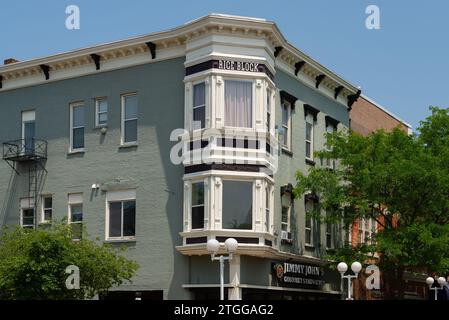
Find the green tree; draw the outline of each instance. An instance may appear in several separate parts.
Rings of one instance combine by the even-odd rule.
[[[85,299],[92,298],[97,294],[105,293],[110,288],[131,280],[138,268],[137,263],[126,259],[117,250],[106,244],[100,244],[85,237],[78,241],[72,241],[72,232],[70,226],[62,224],[56,224],[46,229],[40,228],[36,230],[17,228],[13,230],[5,229],[0,237],[0,299],[8,300],[13,299],[31,299],[35,300],[44,299]],[[66,268],[71,265],[78,266],[80,273],[80,288],[69,290],[66,286],[66,279],[70,274],[66,273]]]
[[[365,137],[352,132],[341,132],[328,135],[328,146],[331,151],[317,151],[317,157],[339,159],[339,165],[334,171],[321,167],[312,168],[307,176],[298,171],[295,191],[296,197],[308,192],[316,193],[321,199],[314,214],[318,218],[320,210],[324,209],[329,212],[328,222],[343,222],[347,226],[356,219],[365,218],[374,218],[378,223],[380,230],[373,238],[371,244],[352,247],[348,244],[328,256],[330,260],[338,261],[342,260],[351,261],[362,258],[370,259],[369,252],[377,252],[379,256],[377,262],[383,273],[386,297],[391,298],[403,298],[405,285],[402,279],[405,271],[443,274],[449,274],[449,196],[449,109],[441,109],[431,106],[432,115],[420,123],[419,135],[409,135],[398,128],[388,133],[380,130]]]

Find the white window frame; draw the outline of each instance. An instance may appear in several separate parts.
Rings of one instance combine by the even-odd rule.
[[[190,198],[191,196],[190,203],[190,215],[189,219],[190,223],[190,230],[195,231],[203,230],[205,229],[206,211],[206,191],[207,185],[204,180],[197,180],[191,182],[191,189]],[[203,207],[203,228],[198,228],[194,229],[193,226],[193,208],[196,207]],[[202,205],[193,205],[193,195],[194,185],[199,183],[203,183],[203,197],[204,197]]]
[[[34,207],[34,199],[30,198],[24,198],[20,199],[20,220],[19,222],[21,227],[24,228],[30,228],[34,229],[35,228],[36,218],[36,211]],[[24,210],[28,210],[31,209],[34,211],[33,218],[33,224],[31,225],[24,225],[23,222],[23,212]]]
[[[137,210],[136,189],[129,189],[131,190],[112,191],[108,191],[106,195],[105,208],[106,206],[105,213],[105,237],[106,241],[135,241],[137,236]],[[136,205],[135,218],[136,223],[135,224],[135,236],[117,237],[109,237],[109,225],[110,219],[109,204],[112,202],[124,202],[126,201],[135,201]],[[122,232],[123,234],[123,204],[122,206],[121,219],[122,219],[121,224]]]
[[[70,193],[72,194],[68,194],[68,215],[67,219],[68,225],[77,224],[81,224],[82,228],[83,228],[84,219],[85,213],[85,207],[83,201],[83,193]],[[82,221],[78,221],[74,222],[71,221],[72,213],[72,205],[80,205],[81,203],[83,210],[83,217]],[[74,238],[73,240],[77,241],[82,239],[82,235],[81,234],[81,238]]]
[[[304,227],[305,233],[304,231],[304,236],[305,242],[304,240],[305,245],[309,247],[313,247],[315,246],[314,241],[314,219],[311,217],[307,218],[307,213],[308,213],[307,209],[307,205],[306,203],[308,202],[312,203],[312,211],[315,205],[315,204],[313,200],[306,200],[305,206],[305,223]],[[310,241],[308,242],[306,229],[310,231]],[[309,218],[310,222],[310,227],[307,227],[307,221]]]
[[[99,128],[102,127],[106,127],[108,126],[109,118],[109,105],[107,97],[99,97],[95,98],[95,127]],[[108,119],[105,124],[100,124],[99,122],[100,116],[98,115],[106,113],[108,117]],[[107,106],[107,110],[102,112],[100,112],[99,107],[100,102],[103,102],[101,101],[106,101]]]
[[[266,114],[265,115],[265,121],[266,125],[267,133],[271,133],[271,122],[273,121],[272,116],[272,109],[271,111],[272,102],[271,100],[272,90],[271,88],[267,88],[266,91],[265,110]]]
[[[207,128],[208,126],[206,122],[207,122],[207,93],[206,91],[208,86],[206,85],[206,81],[205,79],[201,79],[192,83],[192,95],[191,93],[192,105],[191,122],[191,126],[192,130],[202,130]],[[194,122],[194,113],[195,109],[200,108],[201,108],[204,107],[204,128],[199,128],[195,129]],[[204,104],[202,105],[195,106],[195,86],[204,83]]]
[[[226,128],[235,129],[250,130],[254,130],[255,128],[256,106],[255,102],[256,98],[255,84],[255,80],[251,79],[234,77],[224,77],[222,78],[223,96],[223,127]],[[251,88],[252,99],[251,104],[252,112],[251,127],[240,127],[230,126],[226,125],[226,98],[225,93],[226,81],[244,82],[251,83]]]
[[[291,214],[292,204],[292,200],[290,200],[290,204],[288,207],[281,205],[281,227],[281,231],[285,231],[289,233],[291,232]],[[282,220],[283,216],[282,215],[282,211],[283,209],[287,209],[287,222],[285,222]],[[284,230],[282,227],[284,225],[288,226],[287,227],[287,230]]]
[[[334,159],[326,158],[325,161],[325,166],[331,169],[335,170],[336,166],[336,160]],[[338,130],[337,129],[334,125],[330,124],[327,124],[326,128],[326,132],[331,134],[332,133]],[[329,152],[333,150],[327,145],[327,141],[325,150]]]
[[[41,204],[40,208],[41,213],[40,222],[43,223],[48,223],[52,221],[53,219],[53,195],[49,194],[46,194],[41,196]],[[52,214],[52,219],[48,220],[45,220],[45,210],[51,210]],[[51,198],[52,200],[52,207],[50,208],[45,207],[45,199],[47,198]]]
[[[358,228],[358,243],[363,243],[372,244],[372,240],[371,237],[376,233],[377,229],[377,221],[374,220],[376,219],[364,217],[359,219]],[[368,220],[368,228],[366,227],[366,223]],[[367,234],[370,239],[368,241],[367,238]]]
[[[136,129],[137,131],[137,136],[136,141],[125,142],[125,123],[127,121],[137,120],[137,124],[138,122],[138,115],[136,118],[128,119],[125,120],[125,103],[126,97],[133,96],[138,96],[138,92],[133,92],[131,93],[122,94],[121,97],[121,144],[122,146],[133,145],[137,145],[138,143],[138,124]],[[139,112],[139,107],[137,107],[137,112]]]
[[[291,115],[292,113],[292,106],[290,102],[286,100],[285,99],[282,103],[281,118],[281,125],[283,129],[287,128],[287,145],[284,144],[285,134],[285,130],[283,130],[283,135],[281,143],[281,145],[283,149],[291,152],[292,148],[292,119]],[[287,124],[284,124],[283,119],[284,106],[287,106],[287,110],[288,118]]]
[[[309,113],[306,113],[305,120],[305,137],[304,135],[305,143],[305,155],[306,159],[313,161],[314,157],[314,132],[315,120],[313,115]],[[310,136],[311,140],[307,140],[307,124],[311,124],[311,131]],[[307,143],[310,143],[310,157],[307,156]]]
[[[70,145],[69,152],[81,152],[85,151],[86,142],[85,138],[86,130],[86,124],[84,123],[84,125],[75,127],[73,125],[73,119],[74,121],[73,115],[73,111],[75,107],[81,107],[85,108],[85,104],[81,101],[82,102],[76,102],[70,103],[69,108],[70,106]],[[78,129],[80,128],[84,128],[84,147],[80,148],[74,148],[73,145],[73,137],[74,139],[73,133],[74,129]],[[86,111],[84,108],[84,121],[86,120]]]
[[[271,198],[272,188],[270,184],[266,184],[265,187],[265,218],[264,216],[265,222],[265,232],[272,234],[271,233],[271,217],[272,213],[271,206],[272,200]]]

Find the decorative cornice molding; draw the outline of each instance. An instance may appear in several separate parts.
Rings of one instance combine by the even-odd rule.
[[[98,55],[102,63],[111,60],[135,55],[149,51],[154,59],[156,58],[156,47],[161,50],[183,46],[189,41],[211,33],[224,34],[235,36],[241,35],[247,37],[254,37],[266,39],[272,53],[297,70],[303,72],[313,79],[320,74],[326,75],[326,80],[322,83],[333,90],[339,86],[344,86],[346,91],[342,95],[356,94],[357,88],[341,78],[290,44],[284,37],[275,23],[261,19],[212,14],[169,30],[86,48],[27,61],[15,63],[11,65],[0,66],[0,74],[3,78],[3,88],[5,88],[5,83],[26,77],[33,76],[40,72],[39,65],[47,65],[51,71],[56,70],[62,70],[92,63],[92,54]],[[305,63],[300,69],[297,64],[298,60]]]

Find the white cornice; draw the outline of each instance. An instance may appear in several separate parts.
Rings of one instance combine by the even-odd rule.
[[[177,27],[168,30],[89,47],[7,65],[0,67],[0,74],[3,78],[3,87],[0,92],[26,85],[45,83],[44,75],[39,66],[43,64],[50,66],[50,80],[55,71],[76,68],[80,66],[93,64],[90,55],[96,54],[101,56],[101,65],[105,61],[147,53],[149,55],[148,49],[145,43],[152,42],[156,44],[156,58],[161,49],[177,48],[175,56],[179,56],[179,49],[185,49],[186,42],[210,33],[233,35],[243,35],[249,37],[265,38],[270,47],[268,51],[274,51],[275,46],[283,46],[282,55],[276,59],[281,59],[291,65],[298,61],[305,61],[307,66],[302,72],[309,70],[309,78],[316,74],[325,74],[326,78],[321,85],[327,85],[330,89],[344,85],[343,96],[356,93],[358,89],[289,43],[284,37],[275,23],[262,19],[216,14],[210,14]],[[68,72],[71,77],[77,77],[76,72]],[[98,72],[94,68],[90,73]],[[105,71],[100,68],[100,72]],[[170,58],[166,55],[165,59]]]

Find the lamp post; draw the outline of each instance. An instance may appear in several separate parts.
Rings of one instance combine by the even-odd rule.
[[[349,274],[345,276],[345,272],[348,270],[348,266],[345,262],[341,262],[337,265],[337,269],[340,273],[341,275],[342,283],[344,278],[348,279],[348,296],[345,300],[353,300],[352,295],[352,289],[353,291],[352,283],[352,279],[356,279],[358,277],[358,273],[362,270],[362,265],[358,262],[353,262],[351,265],[351,269],[354,273],[354,275]]]
[[[437,293],[438,295],[438,290],[442,290],[444,285],[446,282],[445,278],[444,277],[440,277],[437,279],[437,283],[438,283],[440,287],[434,286],[436,287],[432,288],[433,283],[434,285],[435,279],[431,277],[429,277],[426,279],[426,283],[429,287],[429,290],[433,290],[434,292],[434,300],[438,300]]]
[[[210,239],[207,243],[207,250],[210,252],[212,261],[219,261],[220,265],[220,300],[224,300],[224,261],[226,260],[230,261],[233,257],[233,253],[237,250],[238,244],[237,240],[233,238],[228,238],[225,242],[225,247],[228,253],[228,256],[222,255],[215,257],[220,248],[220,243],[215,239]]]

